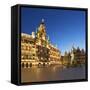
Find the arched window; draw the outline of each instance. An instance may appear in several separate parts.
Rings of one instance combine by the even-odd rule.
[[[32,67],[32,63],[30,63],[30,67]]]
[[[24,63],[22,63],[22,68],[24,68]]]
[[[26,68],[28,68],[28,63],[26,63]]]

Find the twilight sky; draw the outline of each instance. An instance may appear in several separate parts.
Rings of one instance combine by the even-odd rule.
[[[84,48],[85,50],[85,11],[83,11],[77,10],[79,11],[73,10],[74,11],[70,10],[50,9],[33,8],[23,7],[21,9],[21,32],[22,32],[26,33],[31,34],[32,30],[33,31],[35,32],[37,27],[38,27],[43,17],[44,21],[45,19],[46,32],[49,36],[50,40],[51,40],[52,44],[57,45],[57,46],[61,52],[62,54],[66,51],[70,51],[72,47],[73,44],[75,47],[79,46],[80,48]]]

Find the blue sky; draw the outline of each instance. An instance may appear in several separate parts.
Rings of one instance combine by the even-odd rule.
[[[85,33],[85,11],[68,10],[48,9],[34,8],[22,7],[21,10],[21,32],[22,32],[26,33],[31,34],[32,31],[36,31],[36,27],[37,29],[38,27],[41,22],[42,18],[45,20],[46,32],[49,36],[52,43],[52,44],[57,45],[57,46],[61,52],[62,54],[66,51],[72,50],[71,49],[72,45],[76,46],[75,47],[79,46],[80,48],[84,48],[85,50],[85,36],[86,38]]]

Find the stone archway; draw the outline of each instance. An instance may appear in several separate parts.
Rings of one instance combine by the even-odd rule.
[[[38,63],[38,66],[41,66],[41,63]]]

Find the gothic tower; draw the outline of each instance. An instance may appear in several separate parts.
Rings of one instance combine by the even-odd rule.
[[[46,29],[45,25],[44,20],[43,18],[37,30],[36,36],[37,38],[37,42],[39,45],[46,46],[48,41],[46,33]]]
[[[46,30],[44,20],[43,18],[38,28],[37,38],[41,38],[42,40],[46,40],[46,32],[45,28]]]
[[[44,21],[44,19],[43,18],[38,28],[37,29],[36,34],[36,38],[37,52],[38,60],[45,62],[47,62],[49,57],[49,49],[47,48],[48,46],[48,39],[46,33],[46,29]]]

